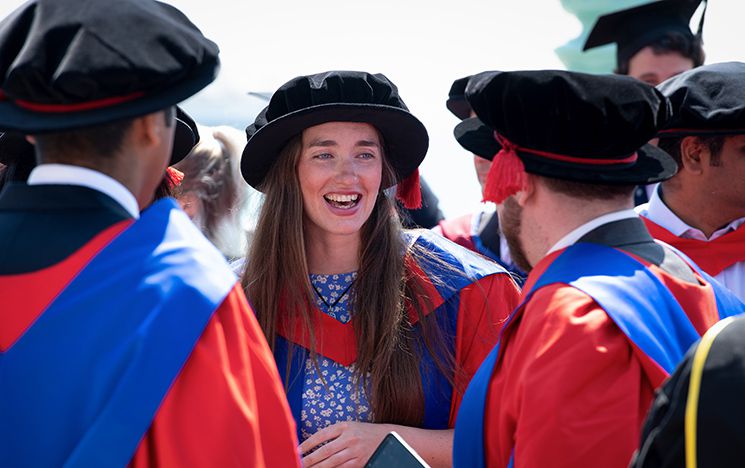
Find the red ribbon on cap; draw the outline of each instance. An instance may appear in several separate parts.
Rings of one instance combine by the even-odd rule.
[[[583,158],[564,155],[521,147],[511,142],[506,138],[495,131],[494,136],[502,148],[494,157],[487,178],[483,193],[483,201],[491,201],[498,204],[523,189],[525,182],[525,166],[517,154],[517,150],[552,160],[587,165],[612,165],[632,163],[639,159],[636,152],[623,159],[604,159]]]
[[[406,209],[417,209],[422,207],[421,189],[418,168],[417,168],[407,177],[398,183],[396,191],[396,197],[403,205]]]
[[[83,102],[71,104],[48,104],[36,103],[21,99],[12,99],[0,89],[0,100],[9,100],[19,107],[36,112],[49,113],[61,113],[93,110],[113,106],[125,102],[131,101],[144,96],[145,92],[136,92],[122,96],[118,96]]]

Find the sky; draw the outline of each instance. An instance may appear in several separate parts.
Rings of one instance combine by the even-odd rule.
[[[430,150],[420,170],[440,200],[440,207],[448,217],[471,212],[481,199],[470,156],[453,138],[452,131],[458,120],[444,108],[448,91],[454,79],[485,70],[565,69],[554,50],[579,36],[582,30],[580,22],[563,8],[560,0],[461,0],[449,2],[434,0],[318,0],[312,1],[170,0],[166,2],[180,8],[206,35],[220,46],[222,67],[217,81],[185,103],[185,108],[200,123],[210,125],[225,124],[244,129],[266,103],[247,92],[272,92],[293,77],[336,69],[359,70],[384,74],[396,84],[410,111],[426,125],[430,138]],[[745,15],[745,3],[741,0],[712,0],[707,10],[704,37],[708,63],[744,59],[742,19]],[[23,2],[18,0],[0,0],[0,14],[4,15]],[[563,0],[576,6],[605,0]]]

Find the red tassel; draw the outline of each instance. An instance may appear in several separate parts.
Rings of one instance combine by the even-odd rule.
[[[525,182],[525,168],[523,163],[517,155],[515,146],[507,140],[495,134],[496,137],[502,146],[502,149],[494,156],[492,164],[487,176],[487,180],[483,192],[483,201],[491,201],[498,204],[502,203],[505,199],[523,189]]]
[[[183,182],[184,177],[184,173],[172,167],[168,167],[166,171],[165,178],[169,189],[172,190]]]
[[[422,200],[420,182],[418,169],[415,169],[412,173],[398,184],[396,194],[396,198],[401,201],[404,207],[408,209],[417,209],[422,207]]]

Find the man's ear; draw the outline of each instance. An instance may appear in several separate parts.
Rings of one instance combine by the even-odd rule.
[[[526,172],[524,180],[523,189],[514,195],[515,201],[523,208],[528,202],[534,198],[536,194],[537,184],[537,179],[535,175]]]
[[[710,156],[706,158],[704,152],[708,153],[708,148],[704,145],[698,137],[689,136],[682,139],[680,145],[681,164],[680,165],[679,171],[684,171],[695,174],[701,174]]]
[[[163,112],[159,111],[141,116],[133,120],[132,129],[132,136],[134,140],[140,144],[147,146],[159,146],[163,138],[167,138],[169,134],[167,130],[166,123],[163,117]]]

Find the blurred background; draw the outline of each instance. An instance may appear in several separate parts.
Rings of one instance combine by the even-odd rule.
[[[554,68],[610,73],[616,46],[609,46],[586,53],[579,52],[585,37],[598,15],[647,2],[649,0],[460,0],[456,2],[413,0],[321,0],[313,1],[169,0],[189,17],[210,38],[221,47],[222,70],[216,82],[185,103],[184,107],[200,123],[206,125],[229,125],[243,130],[266,103],[256,94],[270,93],[292,77],[334,69],[352,69],[383,73],[396,83],[409,108],[426,126],[430,135],[430,149],[421,172],[439,199],[441,209],[447,218],[471,211],[481,198],[471,158],[454,140],[451,130],[458,121],[444,106],[453,79],[485,70],[504,70]],[[738,0],[713,0],[708,7],[703,37],[707,63],[745,59],[742,20],[745,16],[745,2]],[[14,0],[0,0],[0,14],[4,16],[23,2]],[[698,25],[699,12],[693,17],[692,24]]]

